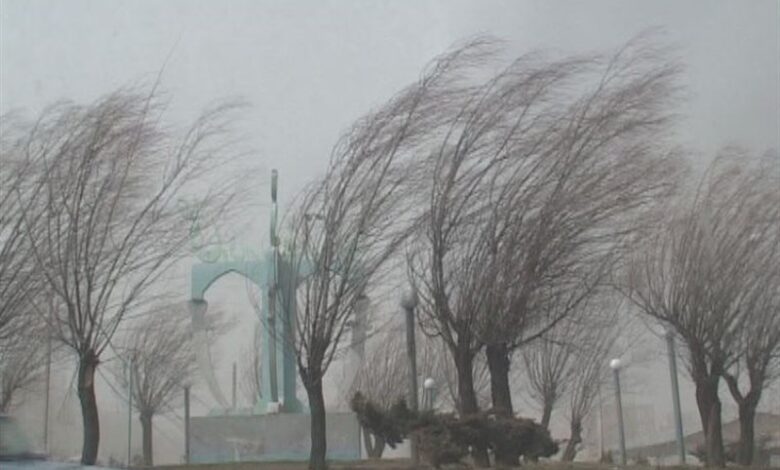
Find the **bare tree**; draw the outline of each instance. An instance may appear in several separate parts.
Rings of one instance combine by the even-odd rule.
[[[487,345],[487,355],[496,388],[494,407],[512,411],[507,375],[511,351],[542,334],[582,306],[598,289],[624,249],[647,227],[646,211],[664,200],[674,187],[678,165],[673,154],[657,143],[668,128],[669,118],[666,109],[675,89],[674,81],[678,68],[640,37],[626,45],[612,56],[594,58],[575,74],[584,90],[580,96],[560,95],[558,120],[539,130],[549,139],[537,154],[523,152],[527,144],[509,158],[518,158],[518,179],[510,179],[511,194],[506,201],[506,213],[491,217],[490,225],[496,227],[490,235],[491,255],[485,259],[494,289],[481,323],[480,335]],[[522,143],[528,137],[517,136]],[[493,204],[498,212],[502,204]]]
[[[45,344],[48,338],[46,329],[37,322],[19,318],[13,322],[24,322],[24,326],[7,325],[12,328],[18,329],[18,333],[0,340],[0,413],[6,413],[23,402],[26,394],[30,392],[43,376],[48,352]],[[34,321],[36,316],[31,312],[28,312]]]
[[[632,234],[645,228],[645,207],[669,194],[677,168],[674,157],[658,142],[669,121],[665,106],[671,102],[677,68],[639,38],[610,57],[579,57],[554,61],[533,53],[521,57],[500,73],[472,89],[453,124],[432,153],[427,213],[411,265],[412,276],[421,290],[424,329],[443,338],[450,347],[460,375],[461,414],[477,411],[469,376],[474,355],[485,345],[491,377],[494,410],[512,415],[509,375],[511,351],[543,334],[588,297],[612,267],[617,252],[626,245]]]
[[[725,466],[721,426],[721,403],[718,393],[721,378],[736,365],[743,352],[741,348],[742,325],[751,320],[751,315],[767,307],[767,297],[758,294],[772,285],[776,288],[777,219],[777,181],[772,172],[747,165],[748,161],[736,159],[730,150],[726,150],[707,171],[693,194],[672,211],[670,219],[636,259],[629,276],[629,296],[643,312],[675,331],[686,347],[689,371],[696,387],[696,399],[706,439],[707,463],[713,466]],[[774,246],[769,250],[756,248],[754,235],[770,237],[760,243],[765,247]]]
[[[322,380],[351,322],[357,300],[379,283],[394,256],[409,234],[414,214],[411,194],[419,182],[418,165],[412,158],[430,138],[438,133],[451,117],[451,104],[458,96],[458,89],[453,84],[474,57],[467,46],[435,60],[418,82],[408,87],[379,109],[361,119],[336,145],[325,177],[307,189],[300,199],[288,224],[290,239],[287,251],[293,261],[293,271],[302,274],[295,292],[280,292],[287,307],[296,306],[294,338],[285,338],[297,357],[299,375],[308,394],[312,422],[310,468],[324,469],[326,449],[325,420]]]
[[[161,120],[164,107],[154,94],[144,94],[123,90],[107,96],[88,106],[61,104],[45,110],[38,121],[23,128],[21,132],[24,138],[7,150],[30,161],[41,170],[31,190],[15,190],[17,202],[29,208],[23,213],[24,229],[37,270],[64,308],[51,322],[51,329],[56,338],[74,351],[78,359],[77,389],[82,411],[84,436],[82,463],[95,464],[99,442],[99,420],[94,388],[94,376],[102,354],[110,342],[126,313],[138,307],[162,273],[183,255],[189,238],[185,215],[193,208],[205,223],[212,223],[226,211],[236,188],[230,186],[234,181],[206,182],[209,172],[233,153],[226,135],[230,106],[219,106],[205,113],[179,139],[168,133]],[[187,195],[193,201],[187,208],[178,202]]]
[[[758,198],[753,205],[750,223],[750,232],[742,242],[747,244],[752,253],[749,261],[753,263],[750,278],[752,290],[749,297],[741,300],[739,308],[743,310],[745,317],[739,324],[739,340],[740,344],[737,362],[724,372],[723,377],[739,409],[740,435],[736,457],[737,463],[748,466],[752,464],[755,446],[754,431],[755,412],[763,393],[780,374],[780,179],[778,170],[780,160],[775,156],[758,163],[749,161],[746,165],[757,164],[750,171],[762,173],[750,181]],[[743,391],[746,383],[748,389]]]
[[[21,199],[16,196],[20,193],[28,197],[40,170],[25,154],[14,150],[27,145],[27,137],[22,130],[21,120],[18,116],[7,114],[2,116],[0,131],[0,342],[10,338],[24,330],[25,320],[17,321],[21,317],[29,314],[28,296],[36,294],[41,288],[40,276],[37,276],[31,245],[25,234],[25,222],[24,213],[29,210],[32,202],[29,197]]]
[[[352,387],[351,396],[358,392],[375,404],[385,410],[389,410],[398,400],[405,397],[408,380],[408,359],[406,355],[404,336],[391,331],[381,336],[376,336],[376,346],[371,347],[355,377]],[[375,459],[381,458],[386,444],[383,437],[375,435],[364,427],[363,432],[364,442],[369,458]]]
[[[434,384],[436,388],[436,405],[445,410],[457,410],[459,401],[458,388],[458,373],[447,345],[437,337],[430,338],[420,334],[417,341],[418,349],[418,370],[421,377],[434,379]],[[474,386],[474,390],[479,408],[485,409],[490,407],[490,376],[484,352],[480,352],[474,357],[472,374]]]
[[[522,357],[528,394],[532,401],[541,407],[542,412],[540,423],[545,429],[549,429],[550,420],[556,403],[567,393],[576,366],[572,366],[573,361],[580,365],[581,358],[576,348],[577,340],[585,330],[580,324],[572,321],[562,321],[536,341],[528,345],[522,349]]]
[[[132,322],[127,333],[118,341],[117,346],[121,361],[117,361],[111,371],[119,384],[126,390],[130,390],[130,381],[132,375],[132,385],[133,405],[138,412],[142,430],[143,464],[147,466],[153,466],[153,432],[152,421],[155,415],[170,411],[174,401],[179,398],[185,382],[191,380],[195,372],[196,366],[194,349],[188,313],[181,305],[163,305],[145,312],[139,320]]]
[[[593,408],[594,401],[598,396],[601,385],[608,381],[610,372],[607,366],[609,359],[621,355],[617,348],[619,336],[630,334],[628,323],[623,320],[614,306],[605,306],[605,309],[590,317],[585,324],[580,325],[586,333],[580,335],[572,346],[577,356],[575,362],[571,363],[569,371],[569,383],[567,388],[568,404],[568,418],[570,429],[570,436],[561,458],[565,461],[573,461],[577,452],[577,447],[582,441],[582,432],[584,423]]]

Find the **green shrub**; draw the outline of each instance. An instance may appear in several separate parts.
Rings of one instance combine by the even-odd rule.
[[[373,434],[385,440],[390,447],[394,447],[412,433],[416,436],[419,454],[423,460],[437,468],[444,464],[458,463],[467,455],[470,448],[482,446],[492,450],[496,455],[502,455],[505,460],[517,464],[522,456],[528,460],[535,460],[541,457],[549,457],[558,452],[558,445],[551,437],[547,430],[532,420],[518,417],[508,417],[485,412],[459,417],[453,414],[437,414],[431,411],[415,413],[409,409],[403,399],[398,400],[390,409],[384,410],[358,392],[351,399],[351,408],[357,415],[359,423]]]

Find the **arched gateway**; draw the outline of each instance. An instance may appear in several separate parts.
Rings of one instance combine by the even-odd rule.
[[[222,406],[227,408],[227,403],[211,368],[205,341],[206,317],[207,304],[204,298],[206,292],[213,283],[226,274],[237,273],[257,286],[262,294],[260,317],[262,327],[262,361],[261,396],[257,398],[254,413],[279,412],[301,412],[303,407],[296,394],[297,378],[295,356],[290,344],[281,338],[293,338],[296,315],[294,302],[283,304],[275,293],[282,289],[294,292],[297,276],[292,275],[292,264],[279,253],[279,240],[276,232],[277,218],[277,189],[278,173],[273,169],[271,183],[271,209],[270,248],[256,259],[229,260],[199,263],[192,267],[190,308],[192,315],[195,339],[199,344],[198,359],[211,392]]]

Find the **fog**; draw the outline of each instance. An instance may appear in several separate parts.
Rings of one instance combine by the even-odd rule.
[[[331,147],[349,124],[418,77],[426,63],[456,42],[485,33],[505,39],[510,54],[542,49],[565,55],[614,48],[647,28],[659,28],[662,39],[672,46],[685,66],[678,138],[701,164],[709,160],[720,146],[734,142],[756,152],[780,148],[780,4],[776,1],[677,1],[627,2],[619,0],[583,2],[517,1],[215,1],[177,0],[155,1],[0,1],[0,112],[19,110],[33,116],[58,99],[87,103],[122,86],[156,83],[168,98],[167,120],[186,124],[209,102],[236,97],[249,104],[236,123],[238,136],[247,150],[241,163],[261,170],[261,176],[246,197],[256,201],[256,210],[247,214],[240,243],[260,247],[267,241],[267,175],[272,167],[279,169],[282,208],[305,183],[325,170]],[[637,424],[629,432],[629,446],[673,438],[669,378],[661,339],[648,332],[647,345],[627,370],[626,408],[652,409],[656,422]],[[229,396],[232,363],[242,363],[256,317],[246,293],[245,280],[229,275],[208,292],[210,308],[224,310],[236,325],[215,347],[218,380]],[[51,451],[62,456],[79,455],[81,442],[78,404],[73,387],[73,361],[65,358],[55,364],[52,401]],[[126,409],[121,390],[115,390],[101,376],[97,391],[102,427],[100,459],[124,459],[126,448]],[[181,409],[156,421],[155,463],[178,462],[182,454]],[[18,414],[32,437],[42,439],[42,393],[33,394]],[[686,431],[699,428],[690,379],[682,377],[681,389]],[[188,266],[182,266],[166,287],[187,299]],[[193,414],[205,414],[215,403],[205,388],[196,388]],[[331,375],[325,399],[334,407],[339,401],[333,376],[340,373],[337,365]],[[780,412],[778,393],[767,393],[762,408]],[[733,405],[724,388],[724,423],[735,417]],[[134,417],[133,454],[140,453],[140,430]],[[518,399],[520,413],[536,417],[539,412]],[[394,314],[392,301],[381,306],[384,315]],[[563,421],[553,423],[563,438],[565,427]]]

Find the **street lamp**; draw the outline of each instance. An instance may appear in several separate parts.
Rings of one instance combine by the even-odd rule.
[[[625,439],[623,415],[622,407],[621,392],[619,373],[622,366],[621,360],[616,358],[611,360],[609,365],[613,372],[615,385],[616,403],[617,415],[618,419],[619,439],[621,458],[621,462],[623,466],[627,466],[627,459],[625,443]]]
[[[427,377],[423,383],[423,409],[426,411],[432,410],[434,406],[435,396],[435,382],[433,378]]]
[[[686,461],[681,412],[678,377],[676,362],[676,355],[674,341],[674,334],[672,330],[666,329],[664,334],[667,344],[667,348],[671,380],[674,417],[675,419],[675,427],[680,463],[684,465]]]
[[[415,309],[420,301],[416,290],[413,286],[402,295],[400,304],[403,309],[405,314],[406,332],[407,352],[409,364],[409,388],[408,392],[409,396],[409,405],[412,411],[416,412],[418,410],[416,357],[416,350],[414,326],[415,320]],[[410,453],[413,464],[417,465],[418,461],[417,446],[413,436],[410,440]]]

